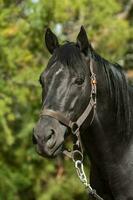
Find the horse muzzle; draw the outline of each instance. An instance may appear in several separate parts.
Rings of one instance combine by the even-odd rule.
[[[32,141],[33,139],[33,144],[37,145],[36,146],[37,152],[38,154],[43,156],[44,157],[54,157],[60,153],[62,152],[64,141],[66,129],[66,127],[58,122],[57,120],[47,116],[43,117],[41,117],[38,122],[33,132]]]

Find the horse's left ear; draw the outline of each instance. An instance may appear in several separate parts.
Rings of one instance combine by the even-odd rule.
[[[55,34],[52,32],[50,28],[47,28],[45,35],[45,40],[46,46],[50,53],[52,54],[54,50],[58,47],[59,47],[59,43],[57,38]]]
[[[77,37],[77,45],[80,49],[82,53],[83,52],[86,56],[88,53],[89,48],[91,48],[91,46],[88,39],[87,34],[83,26],[82,25],[79,33]]]

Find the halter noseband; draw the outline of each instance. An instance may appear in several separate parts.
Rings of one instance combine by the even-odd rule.
[[[49,116],[56,119],[57,120],[63,124],[67,127],[69,127],[71,131],[71,133],[77,137],[76,145],[78,146],[78,150],[80,147],[81,151],[82,152],[83,152],[81,139],[80,138],[80,128],[86,119],[90,114],[93,109],[93,114],[92,118],[90,122],[90,126],[92,122],[93,121],[95,112],[96,104],[96,75],[93,71],[93,62],[91,58],[90,63],[90,69],[91,77],[90,75],[91,81],[91,89],[90,100],[88,105],[84,111],[81,115],[77,120],[78,121],[72,121],[66,117],[65,118],[64,114],[58,111],[50,110],[52,109],[47,109],[45,108],[41,111],[40,116]],[[64,153],[68,156],[70,157],[70,153],[69,153],[65,151]]]

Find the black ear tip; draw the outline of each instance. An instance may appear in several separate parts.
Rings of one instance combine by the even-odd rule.
[[[84,27],[85,26],[81,25],[81,29],[84,29]]]
[[[83,25],[82,25],[80,29],[80,30],[85,32],[85,29]]]
[[[50,28],[48,26],[46,29],[46,34],[48,34],[52,32]]]

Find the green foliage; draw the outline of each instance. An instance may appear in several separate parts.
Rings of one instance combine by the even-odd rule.
[[[48,53],[43,43],[44,31],[47,26],[50,26],[53,30],[57,31],[56,25],[60,23],[63,30],[59,35],[64,40],[69,36],[71,40],[75,39],[77,33],[81,24],[84,24],[91,40],[97,51],[109,59],[115,61],[122,59],[126,49],[127,42],[130,37],[132,29],[127,20],[118,19],[117,15],[121,10],[121,4],[116,0],[72,0],[64,0],[63,3],[59,0],[46,1],[42,0],[35,1],[29,0],[25,1],[21,0],[12,1],[8,0],[0,0],[0,86],[0,200],[21,200],[26,199],[31,200],[35,199],[40,200],[55,200],[60,199],[64,200],[77,199],[87,199],[85,191],[76,177],[73,165],[68,160],[64,160],[62,165],[65,171],[63,176],[58,177],[57,160],[50,161],[39,157],[35,151],[31,141],[32,133],[32,129],[37,121],[41,104],[41,89],[38,82],[39,76],[42,71],[45,67],[48,59]]]

